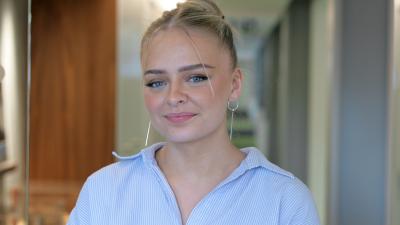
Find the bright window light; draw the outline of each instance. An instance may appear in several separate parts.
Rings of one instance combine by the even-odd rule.
[[[175,8],[177,3],[181,3],[185,1],[186,0],[159,0],[159,4],[163,11],[164,10],[171,10]]]

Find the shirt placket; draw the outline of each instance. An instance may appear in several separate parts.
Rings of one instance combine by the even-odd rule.
[[[241,164],[235,171],[218,185],[201,200],[193,209],[188,218],[186,225],[211,225],[213,224],[208,224],[204,221],[204,217],[199,215],[204,215],[204,211],[203,209],[204,205],[207,205],[207,201],[209,201],[218,190],[224,186],[229,184],[238,178],[246,172],[246,170],[245,166]],[[207,217],[212,217],[215,215],[207,215]],[[225,199],[221,199],[222,202]]]
[[[154,172],[157,179],[172,209],[174,215],[175,215],[174,219],[176,225],[182,225],[181,213],[175,196],[173,192],[171,187],[167,181],[166,177],[164,175],[161,171],[158,166],[153,163],[152,168],[153,172]]]

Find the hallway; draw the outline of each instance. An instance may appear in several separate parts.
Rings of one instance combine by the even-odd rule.
[[[309,187],[316,202],[322,225],[400,225],[400,49],[400,0],[214,0],[225,11],[225,18],[236,29],[239,64],[244,73],[244,89],[234,116],[232,142],[238,147],[257,146],[270,161],[291,172]],[[178,1],[154,0],[99,0],[95,1],[1,0],[0,5],[0,65],[5,75],[1,82],[0,119],[0,141],[6,147],[0,149],[1,209],[0,224],[24,224],[24,219],[29,215],[31,224],[64,224],[86,177],[102,167],[115,161],[112,150],[122,155],[134,154],[144,147],[149,118],[143,102],[140,56],[140,41],[146,27],[165,10],[173,8]],[[149,130],[149,144],[163,140],[156,132]],[[232,114],[227,113],[228,125]]]

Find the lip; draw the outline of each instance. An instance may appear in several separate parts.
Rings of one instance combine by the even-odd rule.
[[[169,113],[164,116],[167,120],[173,123],[182,123],[187,121],[191,119],[197,115],[198,114],[187,112],[181,112],[179,113]]]

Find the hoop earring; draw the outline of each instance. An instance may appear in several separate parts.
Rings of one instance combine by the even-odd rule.
[[[148,144],[149,135],[151,126],[151,121],[149,121],[146,135],[145,144],[145,148]]]
[[[227,107],[231,112],[230,129],[230,133],[229,135],[231,141],[232,138],[232,132],[233,122],[234,112],[238,109],[239,105],[239,102],[237,101],[228,101]]]

